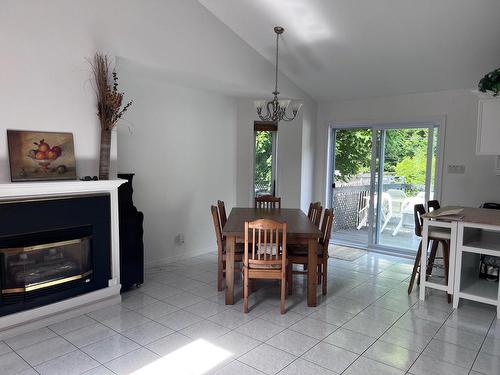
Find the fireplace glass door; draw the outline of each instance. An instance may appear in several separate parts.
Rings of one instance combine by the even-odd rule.
[[[82,282],[90,282],[92,277],[91,237],[84,237],[75,239],[31,246],[0,249],[1,255],[2,294],[25,293],[59,285],[78,280]]]

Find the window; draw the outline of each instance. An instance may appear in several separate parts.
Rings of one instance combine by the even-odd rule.
[[[254,196],[269,195],[275,195],[276,189],[276,172],[277,138],[277,125],[272,122],[268,122],[256,121],[254,124],[254,149],[255,153],[254,166]]]

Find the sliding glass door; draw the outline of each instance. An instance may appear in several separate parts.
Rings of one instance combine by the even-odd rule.
[[[371,164],[372,142],[373,135],[370,128],[341,128],[332,130],[333,150],[333,160],[331,173],[331,206],[335,212],[332,238],[340,242],[353,244],[361,246],[368,246],[369,240],[369,208],[368,201],[370,197],[371,177],[370,168]]]
[[[332,137],[331,204],[335,213],[335,221],[332,236],[333,242],[399,251],[415,251],[420,240],[414,234],[413,206],[418,203],[424,203],[435,196],[435,184],[439,137],[439,124],[423,124],[387,125],[374,125],[367,127],[332,127]]]

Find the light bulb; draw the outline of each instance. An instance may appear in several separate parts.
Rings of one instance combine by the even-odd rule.
[[[280,108],[285,109],[290,105],[291,100],[287,100],[283,99],[278,101],[279,103]]]
[[[255,109],[260,110],[258,109],[262,110],[262,108],[264,108],[266,102],[263,100],[255,100],[254,103]]]
[[[294,101],[292,105],[292,109],[293,113],[297,113],[300,109],[302,107],[303,103],[299,101]]]

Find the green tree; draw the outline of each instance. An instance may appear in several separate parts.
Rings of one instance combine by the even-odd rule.
[[[405,182],[410,184],[419,185],[425,185],[426,170],[427,158],[426,152],[419,151],[416,155],[412,157],[408,156],[399,162],[395,167],[395,171],[396,175],[405,177]]]
[[[395,173],[400,176],[407,177],[396,172],[396,167],[401,161],[407,158],[413,158],[417,155],[427,151],[427,129],[395,129],[393,130],[387,130],[385,136],[385,142],[384,151],[385,155],[384,164],[384,171],[390,173]],[[425,167],[425,159],[424,161],[424,169]]]
[[[384,172],[404,177],[406,182],[419,184],[422,178],[422,171],[425,182],[425,176],[428,129],[389,129],[385,131],[384,154]],[[372,130],[364,129],[340,129],[336,131],[335,148],[335,168],[339,173],[336,179],[346,182],[359,173],[368,172],[370,169],[372,142]]]
[[[259,188],[264,187],[270,190],[272,177],[272,145],[273,135],[271,131],[257,131],[255,135],[255,186]]]
[[[342,181],[347,182],[354,176],[363,171],[369,171],[370,166],[371,154],[372,134],[371,130],[365,129],[340,129],[336,131],[335,148],[335,168],[341,174],[336,177]]]

